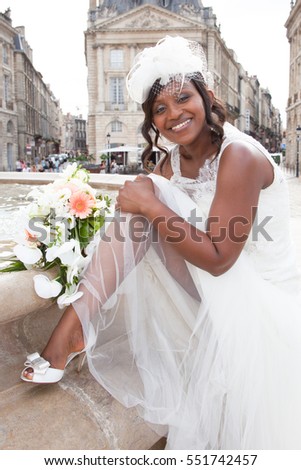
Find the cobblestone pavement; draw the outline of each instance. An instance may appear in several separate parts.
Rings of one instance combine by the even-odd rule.
[[[299,180],[295,177],[291,176],[287,176],[288,186],[289,187],[290,201],[291,221],[292,235],[293,239],[296,246],[297,258],[298,263],[301,269],[301,181],[300,177]]]
[[[291,209],[291,215],[293,218],[297,217],[301,218],[301,179],[299,179],[299,180],[295,177],[288,176],[287,178],[290,195]]]

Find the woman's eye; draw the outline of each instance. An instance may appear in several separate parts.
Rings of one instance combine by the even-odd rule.
[[[182,94],[178,97],[177,102],[181,103],[182,102],[186,102],[184,101],[188,100],[189,96],[186,94]]]
[[[157,106],[154,111],[154,114],[162,114],[165,110],[165,106],[161,105],[159,106]]]

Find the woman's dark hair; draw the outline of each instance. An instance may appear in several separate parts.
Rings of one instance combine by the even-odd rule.
[[[204,103],[205,115],[206,122],[210,126],[212,143],[217,145],[216,157],[218,155],[222,142],[224,134],[223,125],[226,120],[226,111],[222,102],[214,97],[213,104],[207,88],[207,87],[201,74],[196,72],[192,77],[187,76],[194,85],[196,89],[202,98]],[[158,79],[153,86],[146,101],[141,105],[145,115],[142,127],[142,134],[146,141],[147,145],[142,154],[142,160],[144,168],[148,171],[147,164],[151,157],[154,145],[165,155],[160,165],[161,170],[169,154],[166,148],[158,145],[158,140],[160,136],[159,132],[153,124],[153,115],[152,111],[154,101],[158,94],[158,87],[162,89],[165,88],[159,83],[161,79]],[[155,135],[153,140],[151,134],[153,130]]]

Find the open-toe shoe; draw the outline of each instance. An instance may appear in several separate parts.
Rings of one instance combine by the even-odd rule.
[[[85,359],[86,355],[85,349],[79,352],[71,353],[67,358],[65,369],[61,370],[61,369],[52,368],[50,363],[42,357],[36,352],[31,354],[27,356],[27,360],[24,362],[25,367],[22,372],[20,377],[23,381],[27,382],[38,383],[42,384],[43,383],[55,383],[59,382],[62,378],[64,374],[65,370],[68,365],[76,356],[80,356],[79,359],[78,371],[80,371]],[[26,372],[30,373],[31,378],[26,377],[24,374]],[[32,368],[32,372],[28,371]]]

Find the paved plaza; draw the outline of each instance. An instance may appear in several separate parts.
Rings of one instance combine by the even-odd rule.
[[[291,224],[292,232],[292,237],[296,246],[296,250],[298,263],[301,269],[301,178],[297,179],[296,177],[291,176],[287,176],[288,185],[289,189],[290,197]]]

